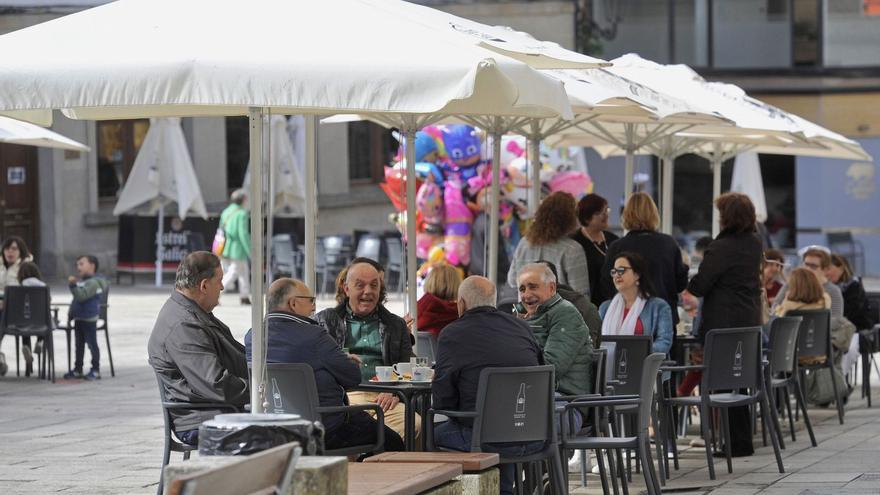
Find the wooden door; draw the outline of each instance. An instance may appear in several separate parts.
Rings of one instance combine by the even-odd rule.
[[[22,237],[36,258],[39,252],[38,172],[36,147],[7,144],[0,144],[0,239],[5,239],[9,236],[15,235]]]

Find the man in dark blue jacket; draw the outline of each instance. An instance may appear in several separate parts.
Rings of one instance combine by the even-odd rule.
[[[334,340],[311,317],[315,309],[315,296],[303,282],[289,278],[280,278],[270,286],[267,297],[267,361],[271,363],[305,363],[313,368],[319,397],[320,406],[341,406],[347,404],[346,389],[358,385],[361,381],[358,358],[344,353]],[[363,411],[348,413],[322,414],[322,422],[325,427],[325,448],[334,449],[376,442],[376,420]],[[402,439],[392,430],[385,426],[385,451],[401,451],[405,448]],[[252,358],[252,329],[245,336],[246,356],[249,363]]]

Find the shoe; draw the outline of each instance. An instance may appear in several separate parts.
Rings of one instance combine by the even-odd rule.
[[[84,377],[82,371],[76,370],[71,370],[62,377],[65,379],[83,379]]]
[[[89,373],[84,376],[83,378],[88,381],[99,380],[101,379],[101,376],[99,370],[91,369]]]
[[[28,366],[32,366],[33,360],[34,360],[33,355],[33,353],[31,347],[27,346],[22,346],[21,351],[22,349],[22,354],[24,358],[25,362]]]
[[[576,450],[573,455],[568,461],[568,468],[570,472],[580,472],[582,456],[584,451],[580,450]]]
[[[735,450],[731,450],[731,456],[732,458],[753,456],[754,452],[746,453],[748,452],[742,452]],[[726,458],[726,456],[723,445],[721,448],[713,453],[713,456],[717,458]]]
[[[6,362],[5,354],[1,352],[0,353],[0,376],[5,376],[8,370],[8,366]]]
[[[592,467],[591,472],[593,474],[600,474],[600,469],[599,462],[602,462],[606,473],[609,472],[609,468],[606,457],[602,456],[601,458],[594,458],[595,462]]]
[[[42,340],[38,340],[35,345],[33,351],[34,354],[41,354],[43,350],[43,342]]]
[[[241,305],[251,305],[251,302],[249,298],[247,297],[243,297],[240,299]]]
[[[705,442],[702,437],[698,437],[693,439],[689,442],[690,447],[705,447]]]

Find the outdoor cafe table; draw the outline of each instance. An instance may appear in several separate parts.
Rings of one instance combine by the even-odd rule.
[[[399,382],[382,383],[370,382],[362,383],[354,388],[357,390],[381,393],[385,392],[397,395],[405,407],[405,432],[404,437],[406,451],[415,451],[415,415],[414,404],[416,398],[430,396],[432,384],[430,381],[425,382],[397,381]]]
[[[462,468],[459,464],[449,463],[358,463],[350,462],[348,466],[348,495],[416,495],[434,489],[454,480],[462,474]]]

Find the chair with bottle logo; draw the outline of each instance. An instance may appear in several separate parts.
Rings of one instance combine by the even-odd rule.
[[[49,287],[36,287],[6,286],[4,300],[4,308],[0,322],[0,336],[10,335],[15,337],[16,368],[16,375],[20,374],[19,345],[19,337],[36,337],[44,339],[44,352],[38,364],[40,377],[46,377],[55,383],[55,372],[53,335],[53,323],[50,308]]]
[[[308,421],[320,421],[321,414],[346,413],[371,410],[376,413],[376,422],[377,434],[375,444],[358,445],[337,449],[323,449],[321,455],[334,456],[343,456],[372,453],[381,453],[384,449],[384,416],[381,407],[376,404],[369,404],[325,407],[319,405],[319,398],[313,370],[307,363],[268,363],[266,367],[268,388],[270,392],[268,412],[297,414]]]
[[[817,310],[803,310],[789,311],[786,316],[801,317],[797,348],[798,369],[801,374],[801,385],[805,384],[804,371],[811,371],[815,372],[826,369],[830,375],[832,387],[838,412],[839,424],[844,424],[843,396],[846,386],[844,382],[838,383],[838,379],[843,377],[838,368],[837,374],[834,369],[833,350],[831,336],[831,314],[829,309],[821,309]]]
[[[807,411],[799,374],[797,360],[797,343],[800,325],[802,321],[802,317],[786,316],[774,318],[770,325],[769,364],[769,368],[767,376],[771,402],[774,411],[778,410],[777,398],[783,399],[789,421],[790,431],[792,441],[796,441],[794,418],[791,411],[790,398],[792,390],[795,396],[796,403],[803,415],[806,428],[810,437],[812,446],[817,446],[811,423]],[[785,448],[781,432],[779,433],[781,447]]]
[[[479,376],[475,411],[455,411],[431,409],[427,410],[424,432],[429,450],[435,450],[433,424],[435,415],[442,415],[461,422],[473,421],[470,442],[471,452],[500,452],[500,464],[530,465],[534,463],[546,461],[549,466],[551,493],[563,494],[568,492],[561,459],[555,423],[555,367],[551,365],[540,366],[484,368]],[[503,447],[508,448],[512,443],[529,444],[542,442],[541,448],[534,453],[515,456],[500,451],[492,444],[508,444]],[[514,478],[518,485],[523,478],[518,474]]]

